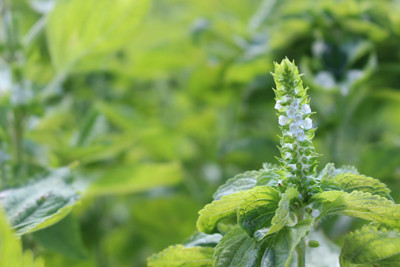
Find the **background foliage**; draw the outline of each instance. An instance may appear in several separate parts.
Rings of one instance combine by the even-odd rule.
[[[278,131],[273,106],[272,62],[287,57],[296,61],[310,90],[318,134],[314,142],[324,161],[356,166],[359,171],[380,179],[389,185],[394,199],[400,202],[400,86],[398,81],[400,53],[400,4],[396,1],[323,1],[225,0],[217,1],[143,0],[127,1],[31,0],[3,1],[0,37],[0,153],[1,197],[7,213],[18,212],[18,206],[4,196],[37,193],[27,205],[33,207],[47,195],[64,201],[60,207],[74,205],[71,212],[58,213],[58,219],[47,226],[27,215],[28,229],[41,230],[21,236],[26,255],[36,254],[39,267],[43,260],[49,266],[144,266],[146,257],[172,244],[184,242],[194,232],[198,210],[209,201],[216,188],[233,175],[251,169],[260,169],[263,162],[273,162],[280,152],[276,147]],[[343,243],[343,234],[365,222],[341,217],[324,222],[322,226],[328,237],[335,242]],[[66,192],[39,186],[41,181],[50,186],[61,186]],[[39,209],[37,219],[47,215]],[[71,173],[65,173],[65,166],[69,166]]]

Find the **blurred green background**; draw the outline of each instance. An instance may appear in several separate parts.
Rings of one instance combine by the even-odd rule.
[[[274,109],[273,79],[270,73],[274,62],[287,57],[298,64],[310,93],[314,124],[318,127],[314,143],[321,154],[321,168],[328,162],[353,165],[362,173],[379,179],[388,184],[396,201],[400,201],[400,15],[400,1],[264,0],[160,0],[156,1],[142,0],[3,0],[2,7],[7,6],[10,14],[3,13],[0,34],[0,162],[2,189],[18,186],[44,170],[73,164],[83,189],[81,204],[65,219],[51,227],[23,237],[24,246],[44,258],[47,266],[144,266],[147,257],[169,245],[182,242],[194,234],[198,210],[209,201],[216,188],[229,178],[243,171],[261,168],[263,162],[276,163],[279,130]],[[335,227],[330,227],[331,220],[324,228],[334,241],[359,222],[338,219]]]

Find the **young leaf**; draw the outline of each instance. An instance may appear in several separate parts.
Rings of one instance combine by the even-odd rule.
[[[219,221],[225,218],[230,217],[235,217],[240,203],[247,195],[248,191],[241,191],[230,195],[224,196],[219,200],[214,201],[206,206],[201,210],[199,212],[199,217],[197,221],[197,229],[201,232],[208,234],[216,233],[216,226]]]
[[[276,197],[278,197],[278,192],[274,189],[270,187],[258,186],[249,190],[236,192],[230,195],[224,196],[219,200],[214,201],[203,208],[199,213],[199,217],[197,223],[197,227],[199,231],[209,234],[216,232],[216,226],[219,221],[225,218],[232,217],[236,217],[238,209],[242,201],[246,200],[248,196],[254,195],[261,196],[263,195],[263,192],[271,192],[271,194],[275,194]]]
[[[249,237],[247,233],[238,227],[228,232],[224,236],[218,244],[215,249],[214,256],[215,261],[213,266],[216,267],[243,266],[256,266],[260,264],[262,255],[264,251],[265,247],[265,242],[256,242],[253,238]]]
[[[342,267],[353,266],[376,266],[385,267],[400,266],[400,232],[392,230],[387,230],[383,228],[378,228],[374,226],[366,226],[361,229],[351,233],[346,236],[340,257],[340,263]]]
[[[324,206],[321,215],[336,214],[341,214],[373,221],[395,227],[400,227],[400,206],[385,198],[380,196],[358,191],[355,191],[348,193],[341,191],[327,191],[313,195],[312,200],[324,203]]]
[[[277,190],[268,186],[263,187],[259,187],[259,190],[254,192],[248,193],[245,199],[241,202],[237,213],[238,217],[238,223],[249,235],[251,237],[253,236],[254,232],[266,226],[270,225],[271,221],[274,216],[275,212],[278,207],[279,198],[279,194]]]
[[[214,249],[209,247],[185,247],[181,245],[177,245],[169,247],[157,254],[152,255],[148,260],[148,267],[173,267],[177,266],[188,267],[201,267],[212,266],[213,262],[213,257]]]
[[[0,201],[9,217],[14,228],[18,234],[23,234],[39,230],[49,226],[57,222],[66,216],[72,209],[74,205],[80,197],[77,190],[71,181],[72,177],[69,168],[60,168],[49,173],[46,177],[31,184],[20,188],[10,189],[0,192]]]
[[[267,234],[268,235],[272,234],[280,230],[292,220],[290,209],[290,204],[292,200],[299,197],[299,192],[293,187],[289,187],[286,191],[282,196],[281,200],[279,202],[278,208],[276,211],[274,216],[272,220],[272,225]]]

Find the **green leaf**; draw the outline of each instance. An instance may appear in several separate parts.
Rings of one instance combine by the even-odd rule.
[[[349,193],[356,190],[359,191],[366,192],[388,198],[390,198],[390,189],[383,183],[376,179],[359,174],[343,173],[339,174],[332,178],[335,183],[344,191]]]
[[[332,214],[341,214],[349,216],[377,222],[380,223],[395,227],[400,227],[400,206],[385,198],[380,196],[358,191],[355,191],[348,193],[341,191],[328,191],[316,194],[311,198],[315,201],[318,201],[324,203],[323,210],[320,216]]]
[[[400,266],[400,233],[397,231],[381,228],[379,229],[374,226],[366,226],[361,229],[346,235],[340,257],[340,263],[342,267],[351,266],[365,267],[374,266],[385,267]]]
[[[216,232],[216,227],[218,222],[223,219],[228,218],[235,218],[239,207],[241,202],[246,199],[249,195],[253,194],[257,195],[266,190],[268,191],[270,187],[257,186],[249,190],[239,192],[224,196],[219,200],[214,201],[206,206],[201,210],[199,212],[199,217],[197,223],[197,229],[202,232],[209,234]]]
[[[214,201],[206,206],[201,210],[199,212],[199,217],[196,224],[198,230],[203,233],[210,234],[216,232],[216,227],[218,222],[223,219],[229,217],[236,217],[237,210],[241,202],[247,195],[248,190],[246,191],[241,191],[230,195],[224,196],[219,200]]]
[[[86,257],[85,253],[85,249],[83,244],[78,222],[74,217],[70,214],[63,219],[57,223],[45,229],[38,231],[33,234],[34,239],[41,245],[47,249],[55,251],[64,255],[68,257],[78,259],[82,259]]]
[[[238,227],[228,232],[224,236],[218,244],[215,249],[214,256],[215,261],[213,266],[216,267],[243,266],[256,266],[260,264],[262,255],[265,247],[266,242],[257,242],[253,238],[249,237],[247,233]]]
[[[313,225],[314,221],[311,217],[300,222],[294,227],[285,227],[280,231],[277,234],[274,241],[273,246],[268,248],[264,255],[263,260],[263,266],[282,267],[287,267],[291,265],[296,246],[300,243],[301,239],[305,237]]]
[[[49,173],[43,178],[23,187],[10,189],[0,192],[0,201],[9,217],[14,228],[18,234],[23,234],[39,230],[47,227],[59,221],[69,213],[79,198],[78,190],[72,182],[72,177],[69,168],[60,168]]]
[[[279,192],[275,189],[271,187],[267,186],[262,186],[256,191],[249,192],[240,204],[237,214],[238,218],[238,222],[241,227],[252,237],[255,232],[266,226],[269,226],[277,208],[280,199]]]
[[[44,261],[40,258],[34,259],[33,255],[31,251],[27,251],[23,252],[22,245],[20,241],[12,230],[7,221],[6,216],[3,210],[0,210],[0,267],[44,267]]]
[[[292,200],[299,197],[299,192],[293,187],[289,187],[286,191],[282,196],[281,201],[280,199],[279,204],[271,223],[272,223],[271,228],[268,230],[267,235],[269,235],[279,231],[280,230],[286,225],[295,223],[296,217],[292,215],[291,211],[290,210],[290,206],[292,202]]]
[[[223,235],[215,233],[217,234],[208,235],[201,232],[197,232],[196,234],[192,235],[190,239],[186,242],[183,244],[187,247],[200,246],[215,247],[221,239]]]
[[[171,246],[157,254],[152,255],[148,260],[148,267],[173,267],[177,266],[188,267],[212,266],[213,262],[213,255],[214,249],[209,247],[185,247],[181,245],[174,245],[176,246]]]
[[[224,185],[220,186],[213,196],[214,200],[218,200],[223,196],[232,194],[241,191],[247,190],[259,185],[276,186],[278,182],[282,177],[280,171],[274,165],[270,164],[265,164],[264,169],[257,171],[248,171],[242,174],[239,174],[232,178],[227,181]]]
[[[130,1],[122,0],[88,0],[84,1],[76,0],[62,0],[57,2],[56,6],[47,17],[46,30],[49,48],[52,59],[52,62],[58,71],[65,72],[89,67],[93,68],[98,64],[102,57],[111,53],[120,48],[132,39],[132,33],[144,15],[147,9],[149,0],[134,0]],[[80,65],[72,69],[79,61],[88,56],[91,56],[90,60],[85,60],[86,66]]]
[[[335,266],[339,266],[339,260],[340,248],[327,237],[325,235],[322,230],[316,231],[310,231],[308,235],[307,234],[307,239],[311,241],[312,240],[319,242],[319,247],[308,247],[306,251],[306,261],[309,266],[328,267]]]
[[[335,170],[333,163],[328,163],[320,174],[321,182],[330,185],[337,190],[342,190],[349,193],[356,190],[358,191],[367,192],[385,197],[390,199],[390,189],[383,183],[376,179],[358,173],[358,172],[354,167],[350,166],[344,166]]]
[[[260,175],[260,171],[248,171],[244,173],[236,175],[236,176],[230,179],[224,184],[220,186],[214,194],[213,196],[214,200],[218,200],[222,197],[228,195],[239,192],[240,191],[244,191],[252,188],[256,185],[257,181],[257,177]]]
[[[128,165],[119,166],[106,170],[102,177],[98,180],[94,182],[87,192],[87,196],[117,195],[135,193],[151,189],[155,187],[175,185],[182,181],[182,169],[179,163],[152,163],[154,164]]]

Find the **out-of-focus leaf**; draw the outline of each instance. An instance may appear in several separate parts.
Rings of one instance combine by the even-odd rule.
[[[355,191],[348,193],[341,191],[325,191],[325,192],[314,194],[313,200],[324,203],[323,211],[322,211],[320,216],[332,214],[341,214],[349,216],[373,221],[395,227],[400,227],[400,206],[385,198],[380,196],[358,191]]]
[[[148,259],[148,267],[173,267],[177,266],[188,267],[198,267],[212,266],[213,262],[213,255],[214,249],[207,247],[185,247],[181,245],[177,245],[175,246],[171,246],[159,253],[154,255]]]
[[[344,267],[357,266],[361,267],[374,266],[385,267],[400,266],[400,232],[393,230],[389,230],[382,228],[378,228],[374,226],[366,226],[361,229],[346,235],[340,256],[340,265]]]
[[[326,267],[339,266],[339,261],[340,247],[335,244],[330,240],[326,237],[322,231],[310,231],[309,236],[308,234],[307,239],[312,240],[319,242],[319,247],[308,247],[306,251],[306,255],[307,263],[310,266]]]
[[[20,234],[24,234],[42,229],[54,224],[66,216],[72,209],[79,198],[78,190],[72,182],[72,176],[69,168],[62,168],[52,171],[43,178],[23,187],[5,190],[0,193],[0,202],[8,215],[14,228]]]
[[[271,221],[275,214],[280,199],[279,192],[275,189],[271,187],[266,186],[257,192],[248,193],[246,198],[241,202],[239,208],[237,212],[238,219],[238,223],[248,234],[251,238],[255,232],[262,228],[270,225]]]
[[[85,1],[75,0],[63,0],[57,1],[56,5],[47,17],[47,31],[48,43],[52,58],[52,62],[58,71],[76,71],[83,68],[94,67],[96,66],[103,56],[113,52],[118,49],[132,39],[132,33],[147,10],[148,0],[136,0],[132,1],[120,0],[115,1],[107,0],[102,0],[98,1],[92,0]],[[91,55],[91,60],[86,60],[83,67],[82,64],[76,65],[80,60]]]
[[[88,196],[110,195],[129,194],[144,191],[156,187],[175,185],[182,181],[182,170],[180,164],[176,163],[151,163],[153,164],[133,165],[129,165],[117,166],[110,169],[106,170],[100,179],[94,182],[87,192]]]
[[[50,250],[52,250],[62,254],[68,257],[79,259],[85,258],[85,249],[81,237],[78,221],[70,214],[63,219],[57,223],[47,228],[33,233],[34,239],[39,242],[39,244]]]
[[[44,261],[40,258],[34,259],[33,255],[31,251],[22,252],[22,245],[20,241],[12,230],[7,221],[6,216],[3,210],[1,208],[0,213],[0,267],[44,267]]]

